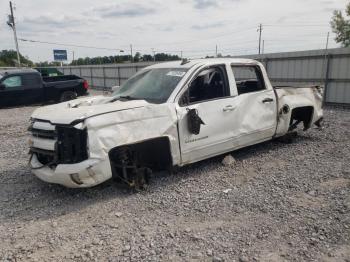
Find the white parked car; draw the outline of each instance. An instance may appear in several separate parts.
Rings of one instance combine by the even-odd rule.
[[[60,184],[69,187],[92,187],[113,177],[135,187],[140,187],[145,184],[151,171],[185,165],[288,134],[302,122],[305,131],[314,124],[319,125],[322,118],[322,87],[273,87],[262,64],[254,60],[244,59],[223,58],[163,63],[150,66],[137,73],[116,90],[111,97],[100,96],[83,98],[39,108],[32,115],[30,147],[32,172],[39,178],[47,182]]]

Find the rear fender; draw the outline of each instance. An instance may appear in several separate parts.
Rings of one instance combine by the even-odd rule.
[[[277,89],[278,101],[278,111],[277,122],[276,137],[281,136],[287,133],[289,129],[293,112],[298,108],[312,108],[312,115],[308,124],[309,127],[317,121],[323,116],[322,103],[322,96],[316,93],[319,92],[313,88],[304,88],[301,90],[296,91],[296,88],[292,88],[288,89]],[[297,94],[290,94],[293,92],[297,92]]]

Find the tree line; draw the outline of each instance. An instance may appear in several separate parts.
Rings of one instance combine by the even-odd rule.
[[[180,56],[162,53],[158,53],[154,56],[147,54],[142,54],[138,52],[131,59],[131,55],[107,56],[90,57],[80,58],[75,60],[65,65],[90,65],[107,64],[132,62],[153,61],[169,61],[180,60]],[[0,67],[12,67],[16,66],[17,60],[17,54],[15,50],[2,50],[0,53]],[[28,57],[24,57],[21,53],[20,56],[22,66],[34,67],[33,66],[39,67],[56,66],[60,66],[60,62],[48,62],[48,61],[33,63]]]
[[[158,53],[154,56],[147,54],[142,54],[138,52],[132,57],[132,59],[130,55],[107,56],[90,57],[80,58],[71,62],[70,65],[90,65],[107,64],[120,63],[131,62],[154,61],[170,61],[182,59],[179,56],[175,55],[168,54],[162,53]]]
[[[0,67],[12,67],[16,66],[17,58],[17,52],[13,50],[1,50],[0,53]],[[26,66],[33,66],[34,64],[28,57],[24,57],[21,53],[20,55],[20,59],[22,64]]]

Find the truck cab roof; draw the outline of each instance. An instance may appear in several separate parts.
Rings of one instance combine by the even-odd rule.
[[[24,68],[26,69],[12,69],[0,70],[0,74],[1,76],[10,75],[15,75],[22,74],[20,75],[27,74],[34,74],[32,73],[41,74],[36,70],[28,68]]]
[[[190,68],[196,65],[198,66],[211,65],[223,63],[228,64],[226,63],[241,64],[258,64],[259,62],[255,60],[251,59],[235,58],[205,58],[205,59],[183,60],[174,61],[170,62],[166,62],[157,64],[147,67],[148,68]]]

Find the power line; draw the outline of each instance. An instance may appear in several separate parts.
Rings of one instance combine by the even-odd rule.
[[[85,45],[70,44],[53,42],[43,41],[28,39],[19,38],[20,42],[21,41],[46,44],[55,45],[69,46],[76,47],[88,48],[105,50],[120,51],[125,51],[121,49],[108,48],[104,47],[85,46]],[[157,52],[160,53],[158,52],[171,53],[179,53],[183,52],[192,53],[201,53],[210,52],[214,52],[216,51],[212,49],[200,50],[196,49],[194,50],[161,50]],[[139,49],[135,51],[138,52],[148,51],[149,50],[143,49]],[[221,49],[223,50],[227,50],[229,49]],[[247,41],[250,42],[254,42],[252,41]],[[232,50],[231,47],[229,50]]]
[[[327,27],[330,25],[322,24],[264,24],[264,26],[271,27]]]
[[[255,27],[247,27],[241,30],[229,31],[228,31],[209,37],[203,38],[199,38],[182,41],[176,42],[169,42],[157,43],[157,45],[169,45],[178,44],[189,43],[197,41],[202,41],[214,39],[223,37],[230,36],[230,34],[239,33],[253,29],[255,29]],[[305,27],[309,26],[313,27],[314,26],[319,27],[328,26],[325,24],[264,24],[264,26],[275,27],[273,26],[280,27],[297,27],[301,26]],[[155,44],[150,44],[148,45],[139,45],[142,46],[152,46]]]
[[[178,50],[159,50],[158,48],[158,53],[162,52],[165,53],[189,53],[208,54],[210,53],[215,54],[215,50],[214,48],[212,49],[194,49],[190,50],[186,49]],[[98,49],[108,50],[117,51],[115,50],[124,51],[120,49],[116,49],[101,47],[86,46],[71,44],[56,43],[52,42],[40,41],[24,39],[20,39],[18,40],[32,42],[37,42],[45,44],[55,44],[79,47]],[[256,50],[254,47],[242,49],[243,48],[236,48],[227,46],[225,49],[224,47],[220,48],[221,51],[226,53],[231,52],[238,52],[251,51]],[[275,42],[284,41],[288,41],[287,39],[285,40],[279,39],[281,40],[275,39],[266,39],[270,42],[269,46],[275,46],[279,43],[272,43]],[[240,45],[241,43],[248,42],[254,42],[257,40],[254,40],[250,41],[243,41],[239,43],[238,42],[234,45]],[[290,46],[298,46],[301,44],[294,44],[291,40],[291,43],[287,45]],[[142,51],[149,51],[144,49],[139,49],[134,52],[138,52],[145,53]]]
[[[203,38],[199,38],[188,40],[176,42],[169,42],[157,43],[158,46],[167,45],[174,45],[190,43],[198,41],[202,41],[211,40],[219,38],[231,36],[231,34],[235,34],[247,31],[253,29],[255,29],[255,27],[247,27],[241,30],[229,31],[228,31],[209,37]],[[301,26],[305,27],[309,26],[314,27],[312,26],[320,27],[325,26],[327,25],[313,24],[268,24],[264,24],[264,26],[273,27],[297,27]],[[150,46],[154,46],[154,44],[150,44],[148,45],[138,45],[142,47]],[[260,32],[259,30],[261,29],[258,29],[259,33]],[[261,26],[262,28],[262,24],[260,24]]]
[[[158,46],[163,45],[178,44],[185,43],[189,43],[193,42],[198,41],[210,40],[223,37],[231,36],[231,34],[246,31],[252,29],[253,29],[253,27],[249,27],[238,31],[225,32],[224,34],[215,35],[211,37],[204,38],[200,38],[184,41],[179,42],[157,43]],[[117,48],[110,48],[104,47],[90,46],[73,44],[61,43],[44,41],[20,38],[19,40],[22,41],[38,43],[57,45],[68,46],[96,49],[107,50],[121,50],[123,49]],[[306,24],[290,25],[275,25],[271,24],[265,25],[263,26],[307,26]],[[247,43],[257,41],[255,40],[250,40],[246,41],[240,41],[236,43],[242,43]],[[259,33],[262,31],[262,24],[260,24],[258,29]],[[147,45],[138,45],[141,46],[149,46]],[[260,46],[261,44],[259,40]],[[261,27],[261,31],[260,30]]]
[[[82,45],[61,43],[26,39],[20,38],[19,40],[21,41],[46,44],[54,45],[71,46],[76,47],[97,49],[106,50],[119,51],[123,51],[122,49],[102,47]],[[220,51],[227,53],[230,52],[244,52],[256,50],[257,52],[257,49],[253,47],[249,49],[235,48],[231,46],[243,46],[243,43],[251,43],[256,42],[256,40],[238,41],[231,42],[231,39],[225,49],[220,44]],[[168,53],[177,53],[181,54],[185,53],[204,54],[214,54],[216,53],[215,49],[196,49],[192,50],[188,49],[172,50],[165,50],[157,49],[159,54],[159,52]],[[291,46],[298,46],[297,44],[293,44],[293,41],[298,41],[299,37],[301,39],[299,41],[304,41],[303,37],[320,36],[317,34],[309,34],[297,36],[297,40],[295,37],[290,40],[286,39],[272,39],[264,38],[269,42],[269,46],[274,46],[278,44],[273,42],[279,42],[288,41],[291,43],[287,46],[293,45]],[[262,32],[262,24],[260,24],[258,29],[259,35],[259,50],[261,53],[261,38],[260,33],[261,35],[260,28]],[[149,52],[149,50],[144,49],[140,49],[136,51],[144,53]],[[230,32],[226,32],[224,36],[230,36]],[[221,42],[220,40],[219,44],[227,42],[227,41]],[[216,37],[220,37],[220,35],[216,35]],[[215,37],[209,38],[214,39]],[[240,31],[248,30],[246,29]],[[311,39],[307,41],[312,41]],[[239,31],[235,31],[236,33]]]
[[[181,55],[181,51],[183,53],[203,53],[210,52],[215,53],[215,48],[211,49],[202,49],[188,50],[184,49],[180,50],[158,50],[158,53],[162,52],[165,53],[180,53]],[[232,48],[220,48],[220,50],[225,51],[230,50],[237,51],[244,50],[246,49],[238,48],[234,48],[230,47]],[[143,53],[143,51],[148,51],[143,49],[139,49],[134,51]],[[255,50],[257,50],[254,48],[250,48]],[[255,43],[255,40],[254,41]]]
[[[177,42],[169,42],[157,43],[158,46],[164,45],[168,45],[190,43],[200,41],[210,40],[219,38],[229,36],[231,35],[229,34],[240,33],[248,30],[255,29],[255,27],[247,27],[247,28],[237,31],[238,30],[227,32],[209,37],[203,38],[198,38],[190,40],[188,40]],[[151,45],[139,45],[142,46],[153,46]]]
[[[26,42],[40,43],[45,44],[55,45],[68,46],[76,47],[87,48],[96,49],[107,50],[120,51],[124,51],[123,49],[113,48],[100,47],[88,46],[83,45],[69,44],[53,42],[42,41],[36,40],[27,39],[19,38],[18,40]]]

